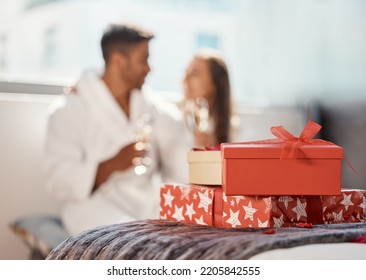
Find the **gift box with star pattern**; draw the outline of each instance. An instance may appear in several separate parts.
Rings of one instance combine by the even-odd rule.
[[[213,212],[215,191],[222,188],[219,186],[217,187],[181,184],[164,184],[160,190],[160,218],[166,220],[172,220],[183,221],[205,225],[214,225]]]
[[[304,223],[312,224],[335,223],[348,223],[365,221],[366,209],[366,190],[342,190],[341,195],[319,196],[229,196],[225,194],[220,186],[210,186],[175,184],[166,184],[161,187],[160,214],[160,219],[174,220],[213,226],[241,228],[246,227],[276,227],[297,226]]]

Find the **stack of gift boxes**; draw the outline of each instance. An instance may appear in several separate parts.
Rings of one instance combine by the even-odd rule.
[[[272,133],[279,138],[260,141],[241,143],[224,143],[216,148],[194,149],[188,153],[189,174],[190,184],[165,184],[161,187],[160,198],[160,218],[221,227],[273,227],[296,226],[329,223],[345,223],[365,221],[366,209],[366,191],[362,190],[341,189],[341,176],[343,153],[343,148],[329,142],[311,138],[321,129],[317,123],[309,122],[300,136],[296,138],[280,126],[271,128]]]

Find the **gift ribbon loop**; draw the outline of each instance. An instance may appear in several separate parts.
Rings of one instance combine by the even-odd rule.
[[[305,127],[300,135],[300,137],[296,137],[289,132],[282,126],[275,126],[270,128],[271,133],[275,136],[280,140],[285,143],[284,147],[281,154],[281,159],[286,158],[297,158],[297,153],[300,147],[307,143],[323,142],[322,140],[316,139],[311,139],[320,131],[321,127],[320,125],[312,121],[308,121]]]
[[[277,138],[271,139],[255,141],[245,142],[239,142],[236,144],[264,144],[285,143],[284,147],[281,153],[280,159],[287,158],[297,158],[297,154],[302,145],[315,143],[318,144],[329,144],[330,142],[320,139],[312,139],[320,130],[322,126],[314,122],[309,120],[301,133],[299,137],[296,137],[285,129],[283,126],[274,126],[270,128],[271,133]],[[194,148],[191,150],[198,151],[220,151],[220,144],[215,146],[209,147]],[[353,166],[345,155],[344,158],[349,166],[353,172],[357,174],[357,170]]]
[[[271,133],[278,138],[286,142],[296,142],[311,143],[315,141],[315,140],[311,139],[320,131],[321,127],[322,126],[312,121],[308,121],[305,127],[300,135],[300,137],[296,137],[289,132],[282,126],[275,126],[270,128]]]

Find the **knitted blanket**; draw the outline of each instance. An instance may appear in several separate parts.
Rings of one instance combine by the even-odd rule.
[[[99,227],[85,231],[69,238],[57,247],[48,255],[47,259],[101,259],[105,260],[126,259],[132,260],[139,259],[241,259],[247,259],[259,253],[269,250],[281,248],[288,248],[306,244],[350,242],[366,234],[366,223],[317,225],[312,228],[277,228],[276,231],[250,228],[240,229],[211,227],[170,221],[154,220],[145,220]]]

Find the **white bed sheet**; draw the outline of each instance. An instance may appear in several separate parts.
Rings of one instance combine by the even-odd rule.
[[[312,244],[300,246],[284,249],[276,249],[263,252],[256,255],[249,259],[256,260],[315,260],[366,260],[366,243],[328,243],[326,244]]]

